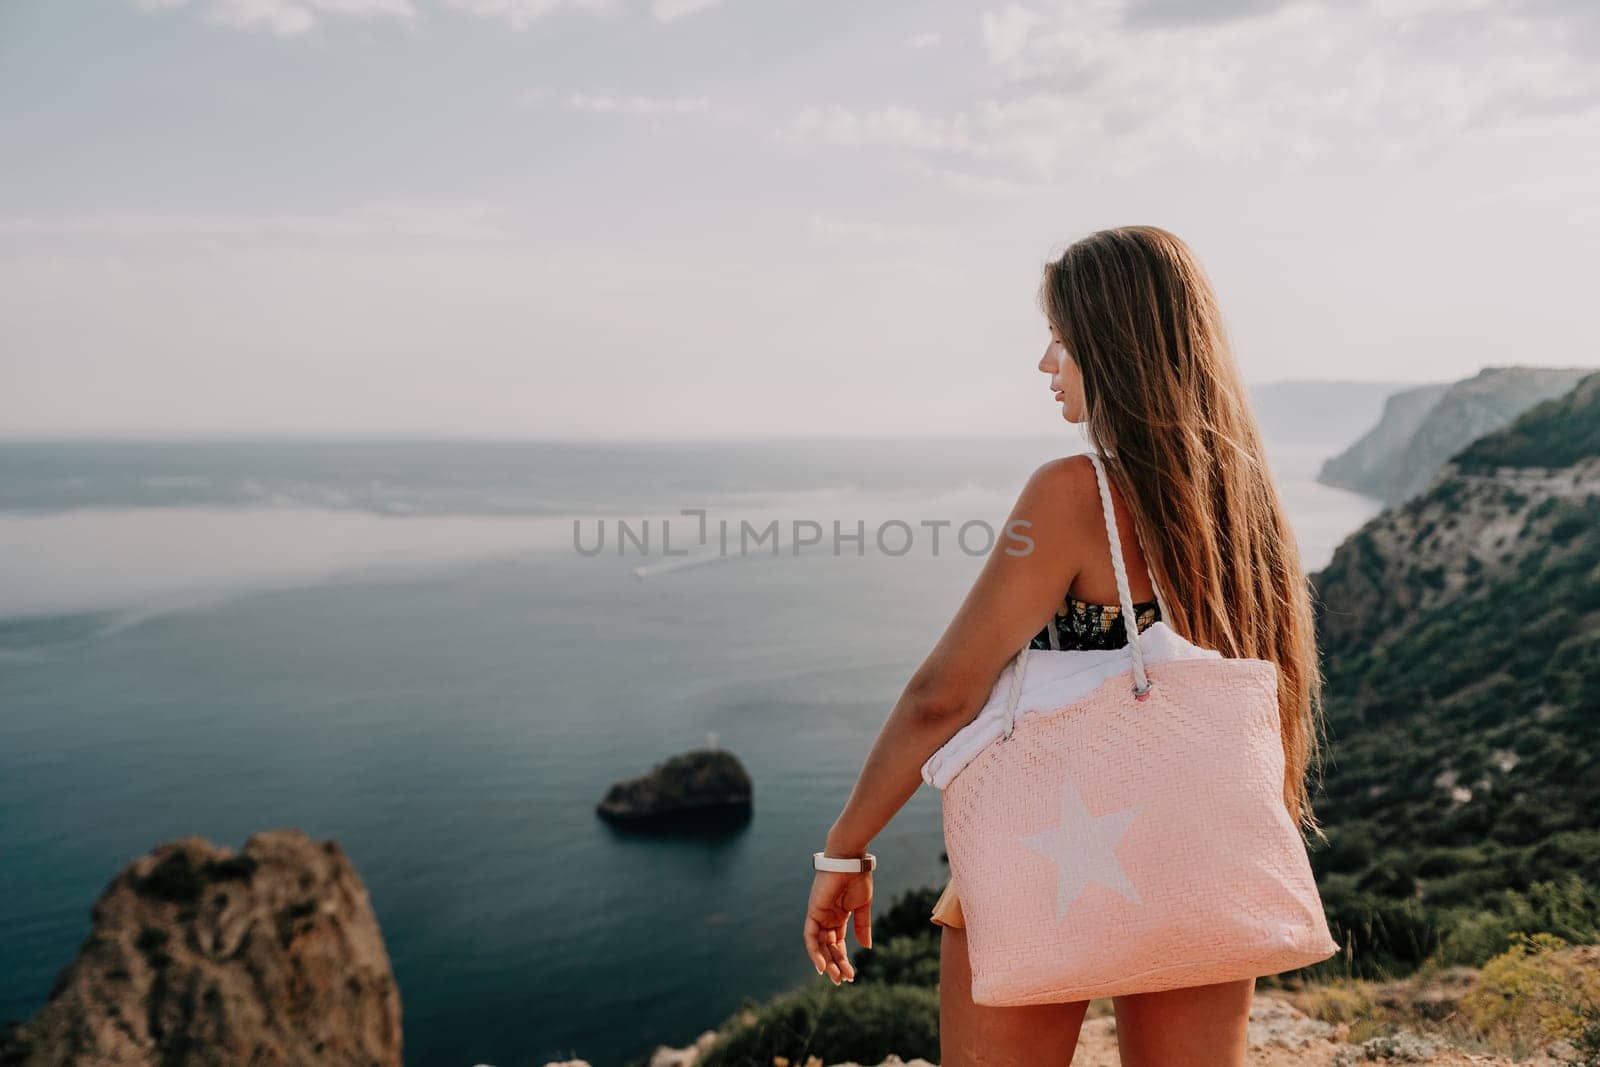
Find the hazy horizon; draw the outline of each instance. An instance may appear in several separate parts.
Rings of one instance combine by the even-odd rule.
[[[549,435],[509,432],[491,434],[426,430],[340,433],[328,430],[266,432],[254,430],[182,432],[160,431],[108,431],[58,434],[36,433],[10,434],[0,427],[0,444],[232,443],[360,443],[597,444],[712,444],[923,440],[930,441],[1032,441],[1056,438],[1064,432],[1072,443],[1087,447],[1081,428],[1059,419],[1058,425],[1018,432],[992,428],[969,431],[904,428],[882,433],[855,431],[825,431],[808,434],[797,433],[692,435]],[[1438,383],[1411,379],[1324,379],[1286,379],[1246,384],[1251,391],[1291,387],[1359,386],[1396,392]],[[1349,421],[1360,423],[1360,415]]]
[[[1600,214],[1590,192],[1600,153],[1600,6],[1564,0],[1053,0],[973,6],[953,0],[791,7],[713,0],[14,0],[0,17],[0,431],[9,436],[426,436],[651,439],[1048,432],[1057,418],[1035,366],[1048,336],[1034,298],[1042,264],[1091,230],[1135,222],[1166,226],[1192,246],[1215,285],[1242,375],[1251,383],[1295,379],[1455,380],[1493,363],[1600,365],[1587,313]]]

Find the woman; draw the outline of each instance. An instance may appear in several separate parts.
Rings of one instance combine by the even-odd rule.
[[[1208,279],[1185,243],[1160,227],[1134,226],[1094,232],[1045,267],[1039,295],[1051,339],[1039,363],[1068,422],[1083,425],[1108,459],[1117,525],[1140,535],[1122,540],[1140,630],[1160,616],[1152,574],[1176,615],[1167,624],[1191,641],[1231,657],[1261,658],[1279,664],[1285,805],[1303,831],[1320,834],[1304,779],[1320,753],[1321,703],[1310,593]],[[858,857],[918,787],[923,763],[981,709],[1017,647],[1108,648],[1126,644],[1095,475],[1087,455],[1051,460],[1031,476],[1008,518],[1034,540],[1027,554],[1000,540],[942,638],[908,683],[869,753],[855,787],[826,838],[826,857]],[[971,1002],[968,956],[959,902],[948,885],[930,919],[941,926],[941,1066],[1070,1063],[1088,1002],[993,1008]],[[1243,1065],[1254,979],[1113,998],[1123,1065]],[[837,984],[855,977],[844,943],[847,925],[869,949],[872,874],[817,871],[803,935],[814,966]]]

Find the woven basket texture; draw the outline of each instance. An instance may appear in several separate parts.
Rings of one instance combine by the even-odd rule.
[[[974,1003],[1003,1006],[1083,1000],[1277,974],[1317,962],[1340,951],[1330,934],[1302,837],[1283,804],[1284,771],[1275,664],[1257,659],[1177,659],[1148,667],[1153,686],[1144,700],[1135,700],[1127,672],[1057,711],[1023,717],[1010,738],[994,742],[961,771],[942,792],[944,835],[953,880],[965,916]]]

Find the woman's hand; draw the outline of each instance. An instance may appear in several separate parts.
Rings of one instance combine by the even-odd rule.
[[[853,913],[857,940],[865,948],[871,949],[870,908],[872,897],[872,871],[849,873],[817,871],[808,904],[804,935],[807,952],[819,974],[826,973],[836,986],[842,981],[854,981],[856,971],[845,950],[846,930]]]

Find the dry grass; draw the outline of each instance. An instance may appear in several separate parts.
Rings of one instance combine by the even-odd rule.
[[[1488,962],[1481,970],[1463,967],[1425,967],[1407,978],[1384,982],[1348,979],[1285,990],[1280,994],[1311,1018],[1339,1026],[1342,1041],[1351,1044],[1408,1031],[1462,1051],[1539,1063],[1582,1062],[1585,1028],[1600,1027],[1600,946],[1569,946],[1550,935],[1535,935]]]

